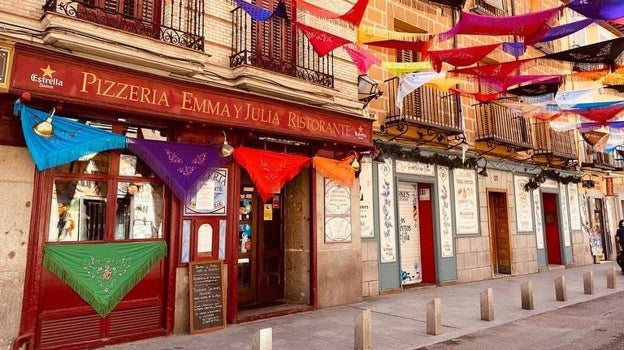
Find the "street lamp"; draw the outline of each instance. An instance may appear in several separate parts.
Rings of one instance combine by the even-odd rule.
[[[382,91],[379,90],[378,83],[365,74],[358,75],[358,98],[360,102],[363,102],[363,109],[374,99],[376,99],[383,94]]]

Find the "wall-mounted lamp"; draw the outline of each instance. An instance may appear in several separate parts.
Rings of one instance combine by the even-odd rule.
[[[481,159],[485,162],[482,169],[479,172],[478,170],[478,175],[485,177],[488,177],[487,171],[487,167],[488,163],[487,159],[481,156],[476,161],[476,165],[478,168],[478,163]]]
[[[222,130],[223,136],[224,134],[224,138],[220,151],[220,156],[223,157],[227,157],[232,155],[234,151],[234,149],[227,141],[227,137],[225,131]]]
[[[356,172],[360,171],[361,167],[360,163],[358,159],[359,158],[359,154],[356,151],[352,150],[351,150],[348,155],[349,157],[352,153],[353,155],[353,159],[349,164],[350,167]]]
[[[373,161],[376,162],[381,163],[385,163],[385,158],[383,157],[381,149],[375,147],[369,151],[360,152],[359,154],[362,155],[367,154],[371,155]]]
[[[478,173],[478,175],[485,177],[488,177],[487,170],[487,165],[483,167]]]
[[[369,103],[383,94],[379,89],[378,83],[365,74],[358,75],[358,98],[360,102],[364,102],[362,108],[366,108]]]
[[[40,136],[47,138],[51,137],[53,134],[53,130],[52,119],[56,111],[57,110],[53,107],[50,112],[49,116],[44,120],[36,124],[33,128],[34,133],[35,133]]]

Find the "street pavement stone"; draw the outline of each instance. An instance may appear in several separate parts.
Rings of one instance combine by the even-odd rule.
[[[470,334],[477,331],[491,328],[568,306],[624,291],[624,277],[618,270],[616,288],[607,288],[607,273],[616,263],[609,261],[603,263],[518,276],[511,276],[476,282],[450,285],[405,289],[402,293],[364,298],[361,302],[250,322],[230,325],[223,329],[193,335],[179,334],[104,347],[107,350],[134,350],[138,349],[169,350],[243,350],[252,348],[252,337],[259,329],[272,328],[274,350],[306,349],[313,350],[339,350],[354,349],[354,323],[356,316],[368,308],[372,313],[373,348],[388,350],[413,350]],[[426,304],[435,298],[441,298],[442,322],[442,333],[438,335],[426,335]],[[494,321],[480,320],[480,293],[488,288],[493,288],[494,310]],[[521,284],[532,281],[534,297],[534,310],[523,310],[521,302]],[[556,301],[555,279],[565,275],[568,301]],[[583,274],[591,271],[595,274],[595,294],[584,294]]]

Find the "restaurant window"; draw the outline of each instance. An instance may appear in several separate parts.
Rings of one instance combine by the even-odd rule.
[[[49,230],[47,238],[47,242],[67,242],[112,241],[163,238],[164,185],[146,163],[127,150],[112,150],[87,155],[75,161],[52,169],[52,189]],[[146,137],[164,139],[156,130],[105,124],[91,124],[96,127],[123,132],[128,137]]]

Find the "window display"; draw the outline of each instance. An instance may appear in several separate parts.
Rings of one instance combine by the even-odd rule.
[[[147,164],[127,150],[115,150],[90,154],[70,163],[53,168],[52,193],[50,207],[50,217],[47,242],[111,241],[116,240],[155,239],[163,237],[164,186]]]

